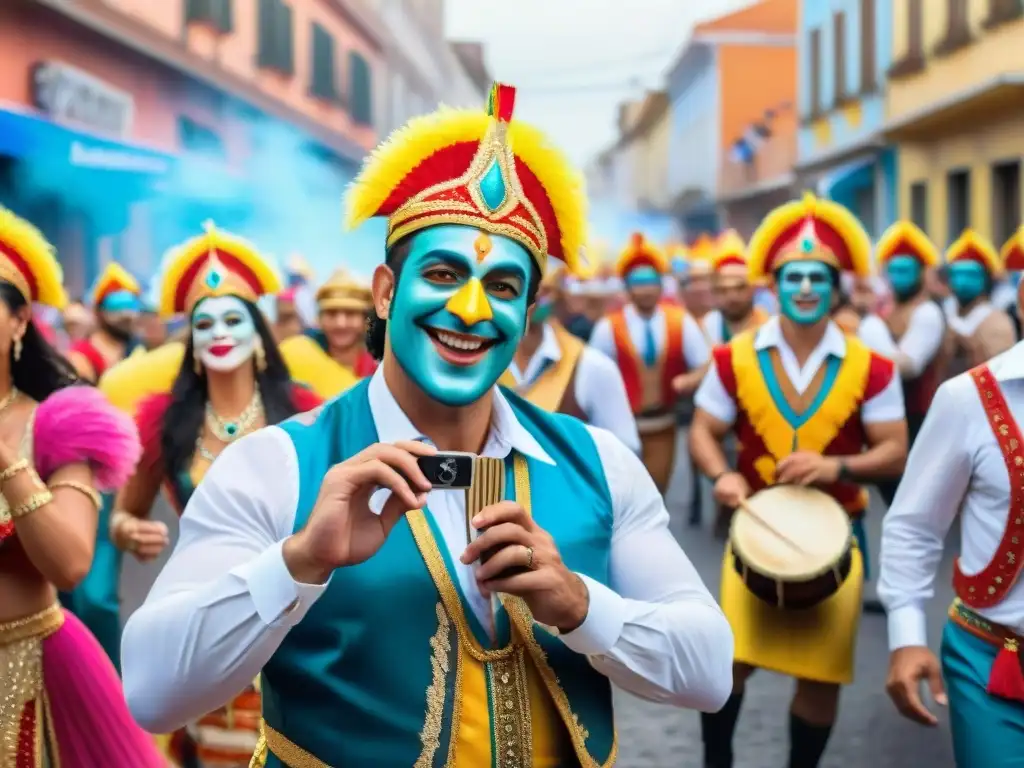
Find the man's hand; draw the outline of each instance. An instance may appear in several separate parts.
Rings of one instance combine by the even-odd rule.
[[[718,503],[734,510],[749,496],[750,490],[748,483],[740,473],[733,471],[723,473],[715,482],[713,489],[714,498]]]
[[[168,527],[163,523],[139,518],[124,511],[116,511],[111,520],[111,539],[117,549],[130,552],[139,562],[147,562],[157,558],[170,543]]]
[[[302,530],[285,541],[283,552],[285,562],[293,578],[301,583],[324,584],[336,568],[365,562],[380,549],[394,525],[407,511],[424,507],[431,485],[418,466],[417,457],[436,454],[436,448],[422,442],[404,441],[393,444],[375,444],[329,470],[323,480],[318,498],[307,522]],[[370,497],[379,488],[387,488],[392,492],[379,516],[369,508]]]
[[[840,474],[841,464],[837,458],[825,456],[812,452],[804,451],[797,451],[779,462],[776,469],[776,482],[781,483],[791,483],[805,486],[812,485],[828,485],[837,481]]]
[[[536,622],[557,628],[564,633],[578,628],[586,618],[589,607],[589,593],[583,581],[565,566],[552,537],[537,525],[521,506],[513,502],[505,501],[485,508],[470,522],[476,529],[485,531],[467,547],[461,558],[463,563],[471,563],[478,560],[482,554],[494,550],[487,562],[479,565],[475,576],[484,596],[497,592],[523,597]],[[508,568],[527,568],[523,573],[498,578]]]
[[[922,682],[926,682],[936,703],[944,707],[948,702],[944,689],[939,662],[936,657],[928,648],[920,646],[911,646],[894,650],[891,655],[886,688],[888,694],[901,714],[909,719],[922,724],[932,726],[937,725],[938,721],[934,714],[928,710],[922,701],[920,691]]]

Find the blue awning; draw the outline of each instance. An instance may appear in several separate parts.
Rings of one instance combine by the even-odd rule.
[[[832,199],[839,188],[856,188],[874,185],[874,166],[878,157],[873,154],[839,166],[826,173],[818,182],[818,196]]]

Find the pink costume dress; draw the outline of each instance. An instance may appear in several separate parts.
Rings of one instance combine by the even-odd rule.
[[[36,614],[0,624],[0,768],[157,768],[165,765],[151,737],[136,724],[129,713],[118,675],[102,648],[79,620],[56,604]],[[106,492],[122,485],[133,470],[141,449],[133,421],[116,411],[96,389],[75,386],[61,390],[39,404],[29,422],[21,453],[31,460],[44,482],[61,466],[88,460],[94,470],[97,489]],[[0,497],[0,558],[25,555],[14,552],[17,536],[6,500]]]

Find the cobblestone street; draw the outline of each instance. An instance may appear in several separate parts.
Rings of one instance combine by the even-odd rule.
[[[844,690],[838,726],[834,730],[823,768],[953,768],[949,729],[944,717],[936,729],[923,728],[900,718],[883,690],[888,659],[884,617],[865,614],[860,627],[856,683]],[[621,749],[617,768],[701,768],[701,746],[698,714],[653,705],[619,692],[616,707]],[[749,684],[736,738],[736,768],[784,768],[788,754],[787,715],[792,683],[774,674],[758,672]],[[690,481],[685,467],[680,469],[669,494],[673,531],[716,596],[723,545],[714,539],[707,525],[699,529],[687,528],[683,511]],[[143,567],[128,557],[122,581],[126,612],[140,603],[155,574],[156,566]],[[937,646],[948,605],[952,598],[949,586],[951,561],[948,557],[938,581],[938,594],[930,607],[929,638]],[[876,507],[869,519],[873,567],[877,566],[881,511]],[[158,516],[177,527],[163,503]],[[711,519],[707,509],[704,520]]]

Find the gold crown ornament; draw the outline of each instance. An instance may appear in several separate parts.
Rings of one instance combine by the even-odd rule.
[[[280,277],[254,246],[241,238],[216,228],[212,222],[206,222],[203,233],[172,249],[165,259],[161,282],[159,314],[167,318],[181,313],[190,314],[201,299],[217,296],[234,296],[253,303],[262,296],[280,293],[282,286]]]
[[[0,207],[0,279],[14,286],[28,303],[37,303],[63,310],[67,303],[67,296],[63,286],[63,273],[52,246],[36,227],[5,208]]]
[[[370,287],[357,279],[344,269],[337,269],[317,291],[315,296],[319,311],[334,310],[341,310],[364,311],[369,310],[372,305],[372,295]]]
[[[964,230],[960,236],[946,251],[946,263],[951,264],[960,261],[973,261],[982,265],[992,278],[1000,278],[1004,272],[1004,264],[991,242],[970,228]]]
[[[573,273],[588,277],[593,269],[582,248],[586,240],[586,203],[582,176],[539,130],[513,118],[516,90],[509,85],[496,84],[492,87],[486,111],[442,109],[428,115],[415,118],[385,141],[371,154],[346,196],[346,224],[351,230],[372,217],[385,216],[388,221],[387,247],[426,227],[447,224],[465,225],[515,240],[530,253],[543,276],[549,255],[562,260]]]
[[[882,267],[893,257],[903,255],[915,257],[924,267],[937,267],[941,260],[939,251],[924,232],[913,223],[907,220],[902,220],[894,223],[885,231],[877,242],[875,248],[875,255],[877,266]]]
[[[851,212],[837,203],[819,198],[809,192],[799,199],[780,206],[767,215],[750,240],[747,251],[750,279],[755,282],[771,275],[784,264],[793,261],[818,261],[828,264],[841,272],[848,272],[860,277],[871,276],[871,246],[870,239],[863,227]]]

